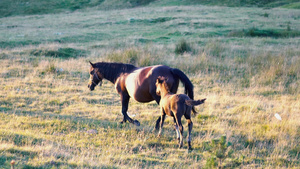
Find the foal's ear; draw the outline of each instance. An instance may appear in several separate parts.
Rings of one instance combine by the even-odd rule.
[[[156,80],[156,83],[160,83],[160,81],[158,77]]]
[[[94,67],[95,65],[89,61],[89,62],[94,69]]]
[[[162,81],[161,80],[161,76],[160,76],[156,79],[156,83],[161,83]]]

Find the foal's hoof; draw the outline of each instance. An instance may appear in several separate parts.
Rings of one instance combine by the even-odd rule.
[[[155,131],[159,131],[159,127],[160,129],[159,125],[156,125],[155,127]]]
[[[140,122],[138,120],[134,120],[133,123],[134,124],[137,126],[140,126]]]

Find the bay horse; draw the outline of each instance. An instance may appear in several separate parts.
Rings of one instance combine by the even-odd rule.
[[[139,121],[131,119],[127,114],[128,106],[130,98],[142,103],[149,102],[155,100],[159,104],[160,100],[160,96],[156,95],[156,80],[159,76],[163,76],[169,79],[167,84],[170,90],[174,93],[176,93],[179,85],[179,80],[182,82],[185,88],[185,93],[187,93],[190,98],[194,99],[193,90],[193,85],[189,79],[181,70],[162,65],[158,65],[145,67],[137,67],[133,65],[129,64],[119,63],[103,62],[93,63],[89,62],[91,66],[89,71],[90,77],[88,87],[92,92],[98,84],[101,86],[103,78],[111,82],[115,85],[115,88],[121,98],[122,109],[123,119],[120,123],[125,123],[128,121],[138,126],[140,125]],[[192,110],[196,113],[195,109]],[[156,121],[160,121],[160,118]]]
[[[206,99],[197,100],[197,101],[190,99],[187,95],[183,94],[173,94],[169,88],[167,83],[168,79],[164,77],[159,76],[157,79],[156,84],[157,89],[156,90],[157,94],[161,96],[160,104],[161,116],[161,121],[157,121],[156,128],[157,131],[159,129],[158,137],[162,136],[161,135],[164,122],[166,114],[167,115],[173,117],[174,122],[177,135],[177,138],[179,142],[179,148],[182,148],[183,144],[183,127],[181,121],[182,116],[183,116],[187,119],[188,125],[188,138],[187,136],[188,146],[190,150],[191,148],[191,133],[193,125],[193,123],[191,120],[191,114],[192,106],[194,106],[199,105],[204,103]]]

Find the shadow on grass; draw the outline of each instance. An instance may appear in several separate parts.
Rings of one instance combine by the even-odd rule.
[[[43,164],[38,165],[34,165],[26,164],[28,157],[21,156],[24,158],[22,159],[20,159],[20,155],[12,152],[12,155],[1,155],[0,158],[0,166],[4,168],[11,168],[11,164],[9,163],[13,160],[17,162],[16,163],[14,166],[15,168],[30,169],[42,169],[61,168],[93,168],[97,169],[104,168],[116,169],[119,168],[112,165],[101,165],[97,166],[97,167],[85,164],[86,165],[80,165],[64,162],[50,161]],[[31,157],[29,158],[33,158],[35,157]]]
[[[184,143],[184,148],[178,150],[178,144],[176,138],[176,134],[175,129],[173,132],[173,127],[165,126],[165,130],[164,135],[160,138],[156,137],[157,133],[154,133],[154,125],[150,122],[144,121],[140,127],[137,127],[129,123],[121,124],[115,121],[109,121],[83,117],[78,117],[70,115],[62,115],[58,114],[50,113],[23,111],[15,111],[14,116],[29,116],[33,117],[38,118],[42,121],[45,119],[58,119],[72,123],[62,124],[64,125],[76,127],[70,131],[74,130],[79,131],[78,127],[84,127],[87,125],[92,125],[91,129],[92,128],[100,128],[118,130],[123,130],[122,134],[126,132],[125,137],[138,137],[142,139],[147,138],[144,144],[132,145],[130,152],[136,154],[141,154],[141,149],[152,149],[158,152],[163,152],[167,149],[177,150],[183,151],[187,150],[187,144],[186,139]],[[112,165],[110,166],[99,166],[95,167],[88,164],[84,164],[68,163],[66,158],[70,158],[63,155],[55,155],[56,159],[52,161],[46,162],[39,164],[39,166],[28,164],[27,163],[28,160],[36,157],[40,153],[35,152],[20,150],[16,148],[12,148],[4,151],[5,153],[11,155],[11,158],[3,157],[1,160],[3,165],[9,167],[9,161],[13,159],[21,159],[18,165],[22,168],[49,168],[54,167],[65,168],[118,168]],[[18,134],[10,132],[5,134],[3,138],[5,142],[9,142],[14,144],[18,146],[43,145],[44,143],[48,143],[59,146],[63,151],[64,149],[72,152],[73,147],[67,145],[63,145],[60,143],[42,138],[36,138],[32,136],[23,134]],[[165,163],[165,161],[160,161],[155,155],[152,160],[152,157],[146,156],[142,158],[143,164],[154,164]],[[196,153],[200,151],[199,146],[192,151],[188,151]],[[0,113],[5,114],[12,114],[7,112],[0,112]],[[151,116],[152,120],[158,117]],[[75,150],[80,150],[80,147],[76,147]],[[187,133],[185,129],[185,138]],[[74,126],[73,121],[75,124]]]
[[[56,159],[51,161],[35,165],[28,164],[29,159],[33,159],[38,157],[40,155],[38,151],[30,151],[18,148],[18,147],[37,146],[42,146],[46,143],[55,145],[61,149],[70,150],[75,148],[44,138],[39,138],[31,135],[27,133],[21,134],[8,131],[0,131],[1,139],[2,142],[6,142],[15,145],[16,147],[5,149],[0,157],[0,166],[3,166],[5,168],[10,168],[10,161],[13,160],[17,161],[15,168],[27,168],[40,169],[57,167],[62,168],[118,168],[112,165],[101,165],[96,167],[88,164],[80,164],[65,162],[69,157],[62,155],[55,155]],[[88,125],[92,123],[93,127],[100,128],[115,128],[113,129],[121,128],[125,128],[127,131],[132,129],[126,125],[119,125],[118,122],[112,122],[108,121],[91,119],[87,118],[80,117],[76,117],[69,115],[61,115],[49,113],[34,112],[26,111],[15,111],[13,115],[20,116],[25,116],[38,117],[42,119],[46,118],[49,119],[57,119],[66,121],[70,121],[72,123],[67,123],[67,125],[71,125],[73,126],[72,122],[74,122],[80,126]],[[5,114],[12,114],[7,112],[0,112],[0,113]],[[76,147],[75,149],[80,149],[80,147]],[[79,130],[75,126],[75,130]]]

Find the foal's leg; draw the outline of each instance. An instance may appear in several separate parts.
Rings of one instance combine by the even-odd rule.
[[[159,129],[159,128],[161,120],[161,116],[159,116],[156,122],[155,128],[157,132]],[[154,99],[157,103],[159,105],[161,97],[156,95],[155,93],[154,95],[152,95]]]
[[[177,118],[173,117],[174,122],[174,126],[176,131],[178,143],[180,143],[180,134],[179,130],[176,119]]]
[[[161,117],[160,115],[156,122],[156,125],[155,128],[157,132],[160,128]]]
[[[192,149],[191,144],[191,133],[193,126],[193,121],[192,123],[191,119],[187,119],[188,125],[188,130],[189,130],[188,134],[188,138],[187,138],[189,149]]]
[[[177,123],[180,133],[180,134],[179,148],[182,148],[183,144],[183,131],[184,129],[181,122],[181,116],[177,114],[176,115],[176,119]]]
[[[162,136],[161,135],[164,122],[166,114],[162,108],[161,113],[162,113],[161,116],[160,129],[159,130],[158,137]]]
[[[191,144],[191,133],[193,126],[193,122],[191,120],[191,109],[189,109],[185,115],[184,115],[187,120],[188,124],[188,134],[187,138],[188,144],[189,149],[192,149]]]

